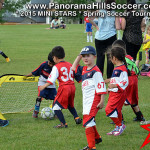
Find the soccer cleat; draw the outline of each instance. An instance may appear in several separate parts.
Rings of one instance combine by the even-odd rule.
[[[121,135],[124,130],[125,130],[126,127],[123,123],[122,126],[116,126],[116,130],[117,131],[113,132],[114,136],[116,136]]]
[[[33,118],[38,118],[38,114],[39,112],[35,110],[34,111],[32,115]]]
[[[82,149],[80,150],[96,150],[96,147],[93,147],[92,149],[87,146]]]
[[[80,117],[76,117],[75,120],[76,124],[81,124],[82,123],[82,119]]]
[[[98,143],[102,142],[102,138],[100,137],[99,139],[95,139],[95,144],[100,144]]]
[[[10,62],[11,61],[10,58],[6,58],[6,62]]]
[[[65,125],[62,123],[60,124],[59,124],[53,127],[56,128],[68,128],[68,126],[66,122]]]
[[[136,117],[132,120],[135,121],[145,121],[145,119],[146,118],[142,117],[140,119]]]
[[[9,121],[8,120],[4,120],[0,119],[0,126],[3,127],[7,126],[9,123]]]

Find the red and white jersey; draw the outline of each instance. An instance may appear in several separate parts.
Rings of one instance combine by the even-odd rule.
[[[87,66],[77,66],[75,73],[75,79],[79,82],[83,81],[82,82],[82,86],[83,100],[83,115],[91,113],[90,112],[91,108],[93,104],[94,99],[96,95],[106,94],[106,86],[103,79],[102,74],[97,66],[94,66],[92,69],[88,70],[87,71]]]
[[[126,66],[124,65],[120,65],[122,66],[118,66],[114,68],[110,82],[110,84],[117,84],[117,88],[114,88],[108,90],[114,92],[119,92],[119,91],[121,92],[125,90],[129,83],[128,79],[128,75]]]
[[[53,67],[51,72],[48,78],[47,82],[51,83],[49,84],[54,84],[56,80],[57,79],[59,83],[59,86],[71,84],[74,84],[74,77],[72,69],[72,64],[68,62],[64,61],[62,61],[60,62],[54,66]]]

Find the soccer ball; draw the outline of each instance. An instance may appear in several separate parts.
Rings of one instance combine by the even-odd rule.
[[[41,117],[44,119],[53,119],[55,114],[54,113],[53,109],[49,107],[46,107],[42,109],[41,112]]]

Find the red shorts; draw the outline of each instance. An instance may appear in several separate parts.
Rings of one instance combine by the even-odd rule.
[[[83,127],[84,127],[94,119],[95,122],[95,117],[99,109],[98,107],[97,109],[97,106],[99,103],[101,99],[101,95],[95,95],[93,103],[90,111],[89,115],[83,115]]]
[[[109,95],[108,101],[107,105],[105,109],[106,113],[107,116],[111,116],[109,115],[113,113],[112,112],[116,111],[115,110],[119,113],[121,112],[123,105],[126,99],[126,91],[122,91],[124,92],[117,92],[119,93],[115,92],[110,92]]]
[[[127,102],[131,105],[137,104],[138,106],[138,98],[139,100],[138,95],[138,79],[136,75],[132,76],[129,76],[128,78],[129,80],[129,84],[126,89],[127,95]]]
[[[74,103],[75,91],[75,85],[73,84],[69,85],[64,85],[59,87],[57,93],[57,94],[55,98],[53,106],[56,104],[63,109],[67,109],[69,107],[67,106],[74,107]]]

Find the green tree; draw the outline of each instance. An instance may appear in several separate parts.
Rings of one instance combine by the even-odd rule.
[[[10,12],[14,12],[13,13],[17,11],[19,9],[23,8],[23,7],[26,3],[30,2],[30,0],[0,0],[0,2],[3,2],[4,1],[3,6],[3,7],[0,11],[0,23],[1,23],[5,22],[3,20],[3,15],[6,11]]]

